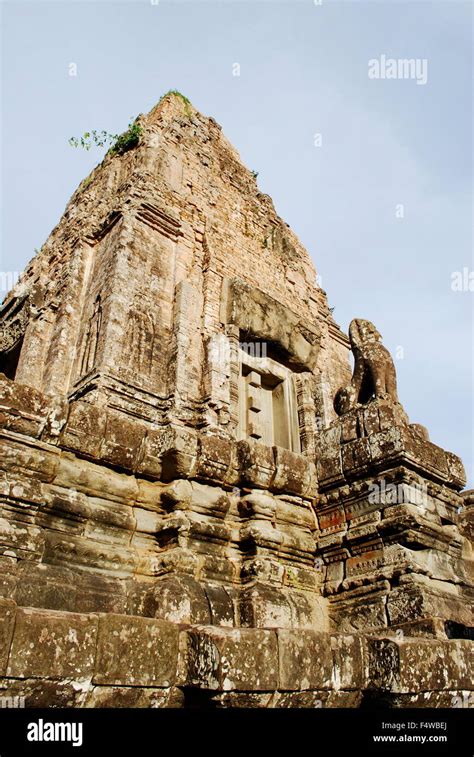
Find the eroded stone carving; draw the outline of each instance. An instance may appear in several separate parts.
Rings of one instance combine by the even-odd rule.
[[[128,315],[128,325],[125,337],[124,347],[126,351],[126,367],[130,370],[145,376],[149,375],[152,367],[155,344],[155,324],[153,316],[140,303],[137,297],[134,304]]]
[[[17,304],[10,316],[7,315],[0,328],[0,353],[6,353],[12,349],[24,335],[30,316],[30,304],[28,298],[25,298]]]
[[[358,405],[363,405],[373,398],[389,399],[396,403],[399,403],[397,391],[395,367],[391,355],[381,342],[381,336],[374,325],[369,321],[361,319],[353,319],[349,327],[349,335],[351,346],[355,361],[353,376],[349,385],[339,390],[336,396],[334,404],[338,415],[343,415]]]
[[[89,322],[87,333],[85,341],[85,346],[81,366],[81,375],[88,373],[94,366],[97,354],[98,343],[102,321],[102,311],[101,298],[99,294],[94,303],[92,315]]]

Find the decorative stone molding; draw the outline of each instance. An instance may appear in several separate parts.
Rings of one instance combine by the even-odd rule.
[[[27,296],[21,298],[13,301],[7,312],[2,314],[3,319],[0,325],[0,354],[9,352],[18,344],[23,337],[26,331],[30,316],[30,302]]]

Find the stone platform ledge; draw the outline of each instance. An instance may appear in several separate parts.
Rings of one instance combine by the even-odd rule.
[[[363,698],[392,697],[395,705],[397,701],[417,702],[417,706],[430,706],[452,696],[462,696],[473,689],[471,677],[474,643],[469,641],[408,638],[397,640],[359,635],[320,633],[309,630],[253,629],[179,625],[156,619],[112,614],[74,613],[19,607],[11,600],[0,600],[0,690],[2,696],[25,696],[25,706],[68,706],[83,707],[130,706],[134,707],[235,706],[280,707],[359,706]]]
[[[463,464],[458,456],[445,450],[429,441],[417,425],[404,422],[397,405],[383,400],[374,400],[340,417],[320,433],[317,445],[317,476],[322,491],[360,479],[367,475],[379,474],[388,468],[402,464],[436,482],[459,492],[466,485],[466,476]]]
[[[64,398],[47,396],[30,387],[17,384],[0,373],[0,429],[15,436],[48,444],[53,448],[72,452],[79,457],[129,473],[167,482],[180,478],[192,478],[230,487],[241,485],[312,498],[317,495],[316,466],[307,456],[278,447],[243,441],[236,441],[233,437],[171,424],[159,425],[128,416],[115,409],[100,407],[83,400],[69,402]]]

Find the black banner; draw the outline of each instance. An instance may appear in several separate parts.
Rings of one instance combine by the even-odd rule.
[[[333,755],[340,755],[349,750],[364,754],[389,754],[446,755],[461,757],[473,755],[472,710],[462,708],[446,709],[392,709],[372,711],[365,709],[302,709],[298,710],[258,709],[209,710],[195,709],[4,709],[0,710],[0,757],[16,757],[20,755],[49,754],[96,755],[102,750],[118,755],[143,753],[144,749],[151,749],[153,754],[174,749],[181,753],[185,749],[222,753],[227,747],[246,753],[268,755],[270,750],[304,746],[315,754],[330,748]]]

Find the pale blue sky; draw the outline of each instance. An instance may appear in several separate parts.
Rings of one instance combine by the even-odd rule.
[[[474,268],[472,248],[472,3],[447,2],[377,2],[322,0],[321,7],[308,0],[285,2],[190,2],[137,0],[133,2],[2,2],[2,176],[3,204],[0,271],[20,271],[47,237],[79,182],[102,157],[103,150],[85,152],[69,147],[68,138],[93,128],[119,132],[140,112],[147,112],[167,89],[180,89],[203,113],[214,116],[249,168],[259,171],[259,188],[272,196],[278,213],[288,222],[312,255],[338,321],[345,330],[353,316],[373,319],[393,353],[403,346],[404,358],[396,360],[400,396],[412,420],[428,426],[433,441],[463,456],[473,486],[473,293],[451,291],[451,272]],[[374,80],[368,78],[368,60],[382,56],[428,60],[428,82],[421,87],[413,80]],[[77,78],[67,74],[70,62],[77,63]],[[404,218],[396,218],[396,204],[404,205]],[[240,77],[232,76],[233,63],[240,63]],[[322,134],[322,146],[314,147],[314,134]]]

